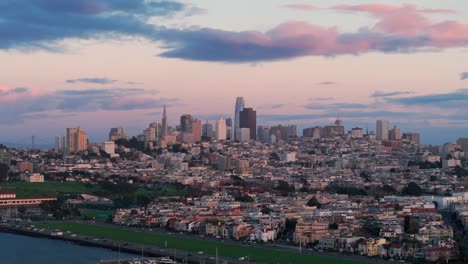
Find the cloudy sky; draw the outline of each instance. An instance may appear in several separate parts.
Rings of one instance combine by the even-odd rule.
[[[91,141],[104,140],[110,127],[123,126],[130,135],[138,134],[149,122],[161,120],[162,105],[167,104],[170,123],[174,126],[182,113],[190,113],[202,119],[232,116],[236,96],[244,96],[247,106],[256,108],[260,124],[297,124],[301,127],[329,124],[338,117],[343,119],[347,128],[358,126],[375,130],[375,119],[386,119],[407,131],[420,131],[424,143],[438,144],[468,135],[468,2],[459,0],[393,1],[331,0],[324,1],[248,0],[225,1],[217,0],[178,1],[166,0],[2,0],[0,7],[0,142],[21,143],[33,134],[44,142],[52,142],[55,135],[63,134],[66,127],[80,126],[89,132]]]

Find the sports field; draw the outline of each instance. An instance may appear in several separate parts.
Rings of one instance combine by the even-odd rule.
[[[55,223],[37,223],[36,226],[49,229],[59,229],[63,231],[69,231],[74,233],[105,238],[115,240],[141,244],[154,245],[164,247],[167,241],[167,247],[182,250],[195,252],[202,251],[214,255],[217,247],[220,256],[236,258],[247,256],[252,260],[264,263],[281,264],[308,264],[312,263],[335,264],[343,264],[360,263],[353,261],[322,257],[302,255],[289,252],[272,250],[260,247],[239,245],[227,244],[219,242],[204,240],[182,238],[174,236],[140,232],[130,230],[86,224],[63,222],[57,222]]]

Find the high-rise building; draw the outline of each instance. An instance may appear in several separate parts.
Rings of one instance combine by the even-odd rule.
[[[457,140],[457,144],[461,146],[462,150],[462,151],[467,152],[468,152],[468,138],[460,138]]]
[[[168,135],[168,129],[167,118],[166,105],[164,105],[162,120],[161,131],[161,138],[162,138]]]
[[[74,153],[86,150],[88,145],[88,136],[86,132],[82,129],[79,127],[77,128],[67,128],[66,131],[66,148],[68,153]]]
[[[115,153],[115,142],[111,141],[106,141],[101,144],[101,150],[105,152],[110,155],[114,155]]]
[[[259,141],[266,143],[266,142],[270,142],[270,138],[269,136],[270,132],[270,128],[267,126],[258,126],[257,133],[257,137]]]
[[[270,127],[270,138],[272,142],[283,141],[288,141],[293,138],[297,138],[297,129],[296,125],[285,125],[287,126],[281,125],[276,125],[278,126],[274,126]],[[272,137],[272,136],[274,136],[274,141]]]
[[[387,120],[377,120],[376,123],[376,136],[377,140],[389,140],[389,121]]]
[[[216,123],[216,140],[225,140],[226,138],[226,123],[224,119],[223,118],[219,118]]]
[[[162,127],[160,123],[156,122],[151,122],[149,126],[150,128],[154,128],[155,129],[154,133],[155,131],[155,140],[161,137],[161,133]]]
[[[192,131],[193,137],[195,142],[197,142],[201,141],[202,131],[202,127],[201,120],[197,119],[193,119],[192,124]]]
[[[188,133],[192,134],[192,125],[193,119],[191,115],[189,114],[184,114],[186,115],[182,115],[180,119],[180,128],[181,132]]]
[[[226,126],[228,127],[232,127],[233,126],[233,122],[232,118],[226,118]]]
[[[62,153],[66,151],[66,137],[64,136],[56,136],[55,139],[55,152],[58,153]]]
[[[226,132],[226,139],[232,139],[233,137],[233,122],[232,118],[226,118],[226,127],[227,125]]]
[[[109,134],[109,141],[115,141],[119,139],[126,139],[127,137],[124,132],[124,129],[122,127],[118,127],[116,128],[111,128]]]
[[[150,142],[155,142],[156,140],[156,128],[152,127],[150,127],[143,130],[143,131],[145,146],[145,147],[149,145],[147,144]]]
[[[251,139],[250,132],[251,131],[250,128],[240,128],[237,130],[237,134],[236,137],[238,141],[242,142],[249,141]]]
[[[240,128],[249,128],[250,130],[250,139],[255,140],[256,140],[256,131],[257,127],[256,116],[256,111],[251,108],[244,108],[240,113]]]
[[[352,137],[357,139],[362,138],[364,137],[364,133],[363,128],[355,127],[356,128],[352,128],[351,133],[351,135]]]
[[[213,134],[213,125],[211,124],[207,121],[205,121],[207,122],[203,124],[202,129],[202,136],[206,138],[210,138],[214,137]]]
[[[308,137],[313,139],[317,139],[321,138],[322,127],[313,127],[311,128],[307,128],[303,129],[303,137]]]
[[[420,145],[420,134],[418,133],[403,133],[402,138],[402,139],[407,140],[412,143],[418,145]]]
[[[395,124],[394,126],[389,132],[389,139],[393,141],[400,141],[401,139],[401,133],[400,128],[398,128]]]
[[[237,131],[240,127],[240,112],[244,109],[245,105],[244,98],[242,97],[237,97],[236,100],[235,108],[234,127],[233,126],[234,132],[234,139],[238,139],[237,136]]]

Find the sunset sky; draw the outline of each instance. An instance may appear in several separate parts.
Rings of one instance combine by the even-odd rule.
[[[167,104],[169,124],[176,125],[181,114],[189,113],[202,120],[233,116],[236,96],[244,96],[247,106],[257,109],[258,124],[297,124],[299,128],[330,124],[338,117],[343,119],[347,129],[358,126],[375,130],[375,119],[387,119],[405,132],[421,131],[423,143],[438,144],[468,136],[468,1],[453,0],[397,1],[358,1],[346,0],[306,1],[244,0],[151,1],[139,0],[2,0],[0,7],[0,142],[21,143],[33,134],[42,141],[52,143],[54,136],[64,134],[65,128],[79,126],[88,131],[91,141],[105,140],[110,127],[123,126],[129,135],[137,135],[151,122],[161,120],[163,104]]]

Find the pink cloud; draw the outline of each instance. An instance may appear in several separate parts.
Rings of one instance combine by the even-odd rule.
[[[209,61],[245,62],[285,59],[306,56],[334,56],[344,54],[358,54],[375,51],[382,52],[405,52],[423,50],[429,48],[444,48],[468,46],[468,23],[453,21],[434,21],[425,14],[430,13],[448,13],[453,11],[446,9],[419,9],[414,5],[367,4],[363,5],[344,5],[332,7],[334,9],[362,12],[366,12],[377,18],[377,22],[367,28],[362,28],[356,32],[341,32],[335,27],[325,27],[299,21],[291,21],[281,24],[266,32],[252,31],[237,32],[209,29],[185,30],[173,30],[164,32],[163,39],[172,44],[168,51],[162,53],[161,56],[165,57]]]
[[[374,15],[381,15],[386,14],[397,11],[408,9],[412,10],[418,13],[435,14],[456,14],[459,12],[453,9],[435,8],[419,8],[415,5],[403,5],[381,4],[362,4],[358,5],[337,5],[330,8],[333,9],[338,10],[353,11],[366,12],[370,13]]]
[[[312,5],[308,4],[301,4],[297,3],[299,4],[289,4],[283,5],[283,7],[293,9],[309,11],[313,10],[317,10],[318,8]]]
[[[452,9],[434,8],[423,8],[418,10],[423,13],[428,13],[428,14],[432,13],[441,14],[456,14],[460,13],[456,10]]]
[[[378,15],[390,12],[398,9],[402,7],[397,5],[381,4],[362,4],[360,5],[340,5],[334,6],[330,9],[340,10],[351,11],[355,11],[366,12],[371,13],[375,15]]]

